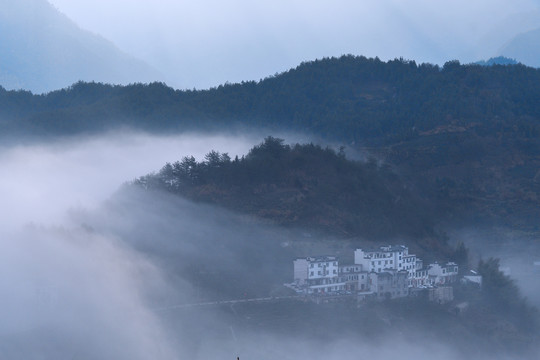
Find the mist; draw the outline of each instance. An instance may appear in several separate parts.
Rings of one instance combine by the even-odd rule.
[[[0,179],[0,195],[4,205],[0,210],[3,226],[8,224],[19,226],[26,223],[49,224],[58,224],[64,217],[66,210],[82,207],[87,208],[94,208],[110,196],[125,182],[159,169],[167,162],[176,161],[187,155],[192,155],[201,160],[205,154],[214,148],[220,148],[222,152],[227,152],[232,156],[245,154],[260,138],[254,135],[236,136],[217,135],[213,136],[198,136],[193,134],[165,137],[154,137],[136,133],[113,133],[100,137],[81,137],[69,138],[51,143],[40,143],[0,148],[0,160],[2,175]]]
[[[373,57],[377,56],[384,60],[402,57],[420,62],[442,63],[454,59],[470,62],[495,56],[504,43],[519,33],[531,30],[540,24],[537,1],[528,0],[512,1],[469,1],[437,2],[421,0],[411,1],[353,1],[343,0],[331,2],[298,0],[294,1],[252,2],[241,0],[222,2],[209,0],[197,2],[159,1],[83,1],[51,0],[52,4],[84,28],[108,38],[123,50],[145,61],[166,74],[169,85],[180,88],[206,88],[229,82],[260,79],[296,66],[301,62],[324,57],[352,54]]]
[[[429,330],[429,318],[407,325],[380,306],[375,314],[366,314],[360,310],[350,312],[337,306],[322,306],[291,300],[273,303],[203,306],[195,305],[203,302],[287,295],[280,285],[292,279],[292,259],[306,251],[290,244],[320,236],[307,229],[281,229],[251,217],[232,213],[212,205],[195,203],[170,195],[135,188],[125,183],[190,154],[200,159],[211,149],[241,156],[263,139],[256,135],[211,135],[189,134],[168,137],[112,133],[105,136],[70,139],[58,142],[4,147],[0,154],[0,195],[3,199],[0,219],[0,304],[5,313],[0,329],[0,358],[5,359],[43,359],[64,358],[87,359],[179,359],[188,357],[198,359],[240,359],[356,358],[360,355],[371,359],[412,358],[457,359],[471,354],[478,358],[494,358],[473,343],[481,334],[448,339]]]
[[[0,357],[4,359],[80,358],[85,359],[105,358],[128,359],[171,359],[177,357],[161,324],[147,302],[148,297],[174,293],[173,289],[163,282],[161,270],[117,236],[93,234],[70,221],[70,213],[77,211],[94,211],[126,181],[160,168],[165,163],[190,153],[201,159],[209,146],[229,151],[231,155],[245,153],[255,141],[247,137],[207,136],[203,137],[190,134],[171,137],[155,137],[133,134],[112,134],[102,137],[77,138],[56,142],[4,147],[0,153],[0,195],[2,202],[0,209],[0,264],[1,304],[5,314],[0,329]]]
[[[540,309],[540,282],[537,281],[539,268],[533,264],[540,261],[540,243],[537,231],[532,231],[520,230],[509,227],[501,226],[496,227],[479,224],[476,228],[466,228],[454,229],[449,232],[450,238],[462,240],[470,248],[470,259],[471,265],[475,266],[480,259],[486,259],[491,257],[500,259],[501,269],[517,283],[523,295],[527,297],[531,304]]]

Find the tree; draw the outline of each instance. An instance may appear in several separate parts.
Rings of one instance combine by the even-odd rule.
[[[469,250],[468,249],[463,242],[464,241],[459,241],[453,253],[450,258],[451,261],[453,261],[459,265],[459,269],[462,273],[468,270],[469,266],[468,261]]]

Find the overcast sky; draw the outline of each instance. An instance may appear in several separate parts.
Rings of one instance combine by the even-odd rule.
[[[146,61],[165,73],[172,86],[183,88],[216,86],[227,81],[256,80],[297,65],[302,61],[348,53],[389,59],[402,56],[409,59],[439,63],[458,58],[463,61],[473,61],[492,53],[515,34],[539,26],[538,0],[443,0],[336,0],[332,1],[310,0],[282,0],[264,1],[242,0],[205,0],[193,1],[171,0],[49,0],[61,11],[85,29],[103,35],[125,51]]]

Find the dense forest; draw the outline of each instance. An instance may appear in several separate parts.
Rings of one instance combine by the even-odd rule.
[[[369,153],[392,167],[448,221],[457,222],[493,221],[538,230],[537,220],[540,212],[540,70],[520,65],[462,65],[455,61],[448,61],[443,67],[399,59],[387,62],[349,55],[303,63],[296,68],[258,81],[222,85],[208,90],[175,90],[161,83],[115,86],[96,83],[77,83],[69,88],[36,96],[28,92],[0,90],[0,136],[7,141],[17,136],[39,137],[91,133],[126,127],[159,133],[169,133],[184,130],[262,129],[269,135],[275,130],[299,131]]]
[[[283,226],[309,229],[342,238],[368,239],[372,240],[403,237],[428,253],[448,254],[448,248],[444,238],[437,235],[434,228],[437,218],[431,205],[409,190],[400,177],[385,165],[378,165],[374,158],[364,162],[347,160],[342,148],[338,151],[312,144],[285,145],[282,139],[267,137],[262,143],[252,148],[245,157],[231,159],[228,154],[210,150],[203,161],[197,162],[193,156],[186,156],[180,161],[165,165],[159,172],[141,177],[134,181],[134,185],[149,190],[164,190],[198,202],[217,204],[239,212],[255,216]]]
[[[43,132],[54,134],[101,130],[126,125],[156,131],[167,131],[180,128],[197,128],[229,126],[236,124],[294,129],[320,134],[348,142],[390,143],[416,136],[441,126],[473,127],[480,133],[517,131],[526,136],[538,136],[540,129],[537,119],[540,115],[540,70],[521,65],[501,66],[460,65],[457,61],[449,61],[442,67],[399,59],[387,62],[363,57],[345,56],[303,63],[294,69],[262,80],[223,85],[207,90],[175,90],[161,83],[115,86],[96,83],[77,83],[69,88],[38,96],[24,91],[0,91],[0,105],[4,131]]]

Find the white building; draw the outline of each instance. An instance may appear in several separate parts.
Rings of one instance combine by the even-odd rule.
[[[373,250],[365,250],[359,249],[355,250],[355,264],[361,265],[365,271],[378,273],[389,270],[403,271],[407,271],[408,275],[408,281],[409,285],[413,286],[413,279],[417,276],[417,272],[423,268],[423,261],[419,259],[413,254],[409,254],[408,247],[401,245],[393,246],[389,245]]]
[[[421,268],[416,270],[414,277],[409,281],[411,286],[414,287],[422,287],[432,285],[431,282],[428,272],[428,268]]]
[[[454,263],[448,263],[442,266],[437,263],[431,264],[426,267],[423,266],[423,261],[413,254],[409,254],[408,247],[401,245],[387,245],[374,250],[365,250],[359,249],[355,250],[355,264],[361,265],[364,271],[379,273],[391,270],[407,272],[408,285],[414,287],[444,284],[456,281],[457,277],[458,266]]]
[[[451,262],[442,265],[434,263],[424,267],[423,261],[413,254],[409,254],[408,247],[401,245],[395,246],[383,246],[374,250],[367,250],[357,249],[354,253],[354,265],[339,265],[339,259],[335,256],[316,256],[294,259],[294,283],[289,285],[297,291],[309,294],[339,294],[343,292],[350,294],[354,293],[359,295],[374,294],[379,298],[394,298],[408,295],[408,288],[429,287],[452,283],[457,280],[458,266]],[[403,290],[403,278],[407,289]]]
[[[395,246],[383,246],[378,249],[370,250],[365,250],[359,249],[355,250],[355,264],[363,265],[363,270],[369,272],[373,271],[378,273],[384,271],[385,269],[406,270],[410,273],[414,273],[416,266],[416,255],[410,254],[408,252],[408,247],[401,245]]]
[[[352,265],[340,265],[338,273],[339,273],[339,282],[345,283],[344,290],[348,292],[355,292],[359,290],[365,290],[367,283],[367,272],[362,271],[362,267],[356,263]],[[364,284],[363,286],[360,284]]]
[[[337,257],[333,256],[313,256],[315,257],[298,258],[294,260],[294,283],[298,289],[302,289],[309,294],[318,293],[330,293],[346,289],[346,281],[339,276],[339,261]]]
[[[445,264],[441,265],[436,262],[428,266],[428,275],[430,279],[431,284],[435,285],[439,285],[452,283],[457,280],[458,272],[458,265],[452,262],[449,262]]]
[[[482,276],[477,273],[476,271],[472,270],[470,270],[467,275],[464,275],[462,281],[464,283],[468,283],[475,284],[479,286],[483,285],[482,284]]]

